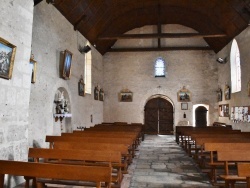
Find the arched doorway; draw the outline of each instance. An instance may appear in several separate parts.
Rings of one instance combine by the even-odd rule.
[[[207,125],[207,111],[208,111],[204,106],[200,106],[196,108],[195,111],[195,123],[196,127],[206,127]]]
[[[146,104],[144,109],[145,113],[144,112],[145,121],[145,125],[144,132],[147,134],[173,134],[173,105],[169,101],[165,99],[160,97],[156,97],[149,100]]]

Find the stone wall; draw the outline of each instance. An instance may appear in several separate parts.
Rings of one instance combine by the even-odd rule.
[[[250,102],[247,89],[248,82],[250,81],[250,73],[249,75],[250,67],[250,56],[249,52],[250,38],[250,28],[248,27],[241,33],[235,38],[238,44],[239,49],[240,53],[241,65],[241,78],[242,82],[241,83],[242,85],[241,92],[239,92],[231,94],[231,99],[226,101],[224,97],[223,97],[221,102],[218,103],[221,104],[229,104],[229,108],[233,106],[250,106]],[[232,41],[218,53],[217,56],[223,58],[227,57],[228,61],[226,64],[219,64],[218,67],[218,71],[219,77],[218,84],[221,88],[223,92],[224,91],[225,83],[231,85],[230,70],[230,54]],[[227,117],[219,117],[219,122],[224,122],[233,126],[234,129],[239,129],[243,131],[250,131],[250,123],[235,123],[232,121]]]
[[[175,111],[174,114],[174,124],[177,125],[179,121],[184,121],[183,115],[184,111],[181,110],[181,103],[177,101],[177,93],[184,85],[191,93],[191,100],[188,104],[187,116],[186,120],[190,121],[191,126],[193,123],[193,105],[202,104],[209,106],[209,124],[213,123],[217,118],[217,104],[216,91],[218,87],[217,83],[218,79],[216,58],[214,52],[210,51],[166,51],[162,52],[138,52],[116,53],[107,53],[104,57],[104,81],[106,92],[104,107],[104,121],[110,122],[117,121],[124,121],[144,123],[144,107],[147,101],[152,95],[159,94],[166,96],[173,102]],[[146,47],[151,45],[156,46],[158,42],[147,40],[128,40],[124,41],[120,40],[115,45],[115,47]],[[203,45],[206,43],[201,39],[180,39],[176,40],[163,40],[162,44],[166,46],[172,46]],[[154,78],[154,62],[157,57],[161,57],[167,62],[167,73],[166,78]],[[133,93],[133,102],[118,102],[118,93],[123,89],[130,89]],[[163,28],[163,32],[195,32],[191,29],[178,25],[167,25]],[[149,26],[132,30],[127,33],[149,33],[156,32],[156,28]]]
[[[103,102],[99,101],[95,101],[93,95],[88,94],[84,97],[78,95],[78,82],[81,77],[81,75],[84,76],[84,68],[85,54],[81,54],[78,50],[78,43],[81,43],[82,47],[86,43],[86,39],[80,34],[74,31],[72,24],[68,22],[54,6],[45,2],[47,1],[43,1],[34,8],[34,20],[32,42],[32,52],[37,62],[37,76],[36,83],[31,86],[30,110],[29,139],[29,146],[44,146],[45,135],[58,135],[62,132],[71,131],[81,126],[88,127],[92,126],[103,121]],[[60,121],[55,122],[53,115],[55,111],[54,97],[59,87],[66,92],[69,99],[72,118],[65,118],[62,122],[62,131],[61,128]],[[102,56],[91,46],[92,50],[87,53],[92,53],[92,81],[93,85],[97,83],[102,86],[103,72]],[[60,64],[62,52],[66,49],[73,53],[71,75],[69,80],[65,80],[60,77],[59,65]],[[93,122],[90,121],[91,114],[93,117]]]
[[[0,78],[0,90],[1,94],[0,103],[0,159],[11,160],[19,160],[23,161],[27,160],[28,136],[29,112],[29,103],[31,82],[30,81],[31,74],[29,66],[31,47],[33,15],[33,0],[29,0],[25,1],[21,0],[1,0],[0,7],[1,12],[0,17],[1,22],[0,27],[0,37],[6,40],[16,46],[16,52],[14,62],[12,77],[10,80]],[[8,187],[11,187],[20,182],[20,179],[7,176],[5,180],[9,182]]]

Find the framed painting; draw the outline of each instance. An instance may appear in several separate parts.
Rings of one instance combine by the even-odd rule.
[[[78,88],[79,96],[85,96],[85,86],[83,78],[81,76],[81,78],[78,83]]]
[[[119,96],[119,101],[122,102],[132,102],[133,98],[133,93],[131,92],[121,92]]]
[[[177,100],[180,102],[190,102],[191,100],[191,94],[188,89],[185,88],[185,86],[180,90],[179,91],[177,94]]]
[[[35,83],[36,81],[36,71],[37,63],[32,57],[30,60],[31,70],[32,68],[31,79],[31,83]]]
[[[71,71],[72,57],[73,55],[70,51],[66,50],[64,52],[63,65],[63,69],[62,67],[63,72],[62,73],[62,77],[65,79],[70,79]]]
[[[188,110],[188,103],[181,103],[181,110]]]
[[[3,39],[0,36],[0,77],[7,79],[11,79],[12,75],[16,50],[16,46],[15,46],[7,41]]]

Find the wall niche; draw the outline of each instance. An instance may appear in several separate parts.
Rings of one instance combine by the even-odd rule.
[[[54,134],[59,134],[62,132],[71,132],[71,116],[72,118],[71,109],[71,105],[68,93],[66,89],[62,87],[58,88],[54,96],[54,99],[53,104],[54,102],[53,109],[53,116],[55,121]],[[60,127],[58,127],[58,122],[60,122]]]

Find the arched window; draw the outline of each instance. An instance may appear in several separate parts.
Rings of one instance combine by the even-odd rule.
[[[160,57],[156,59],[154,68],[155,70],[155,77],[165,77],[166,68],[166,64],[163,58]]]
[[[92,86],[92,73],[91,75],[92,69],[92,55],[90,50],[89,52],[85,53],[85,81],[84,79],[85,83],[85,93],[91,94]],[[90,44],[88,41],[86,45],[89,45],[90,47]]]
[[[241,71],[240,58],[240,54],[239,50],[238,45],[235,39],[234,39],[232,43],[230,55],[230,59],[231,73],[231,92],[233,93],[241,91]]]

